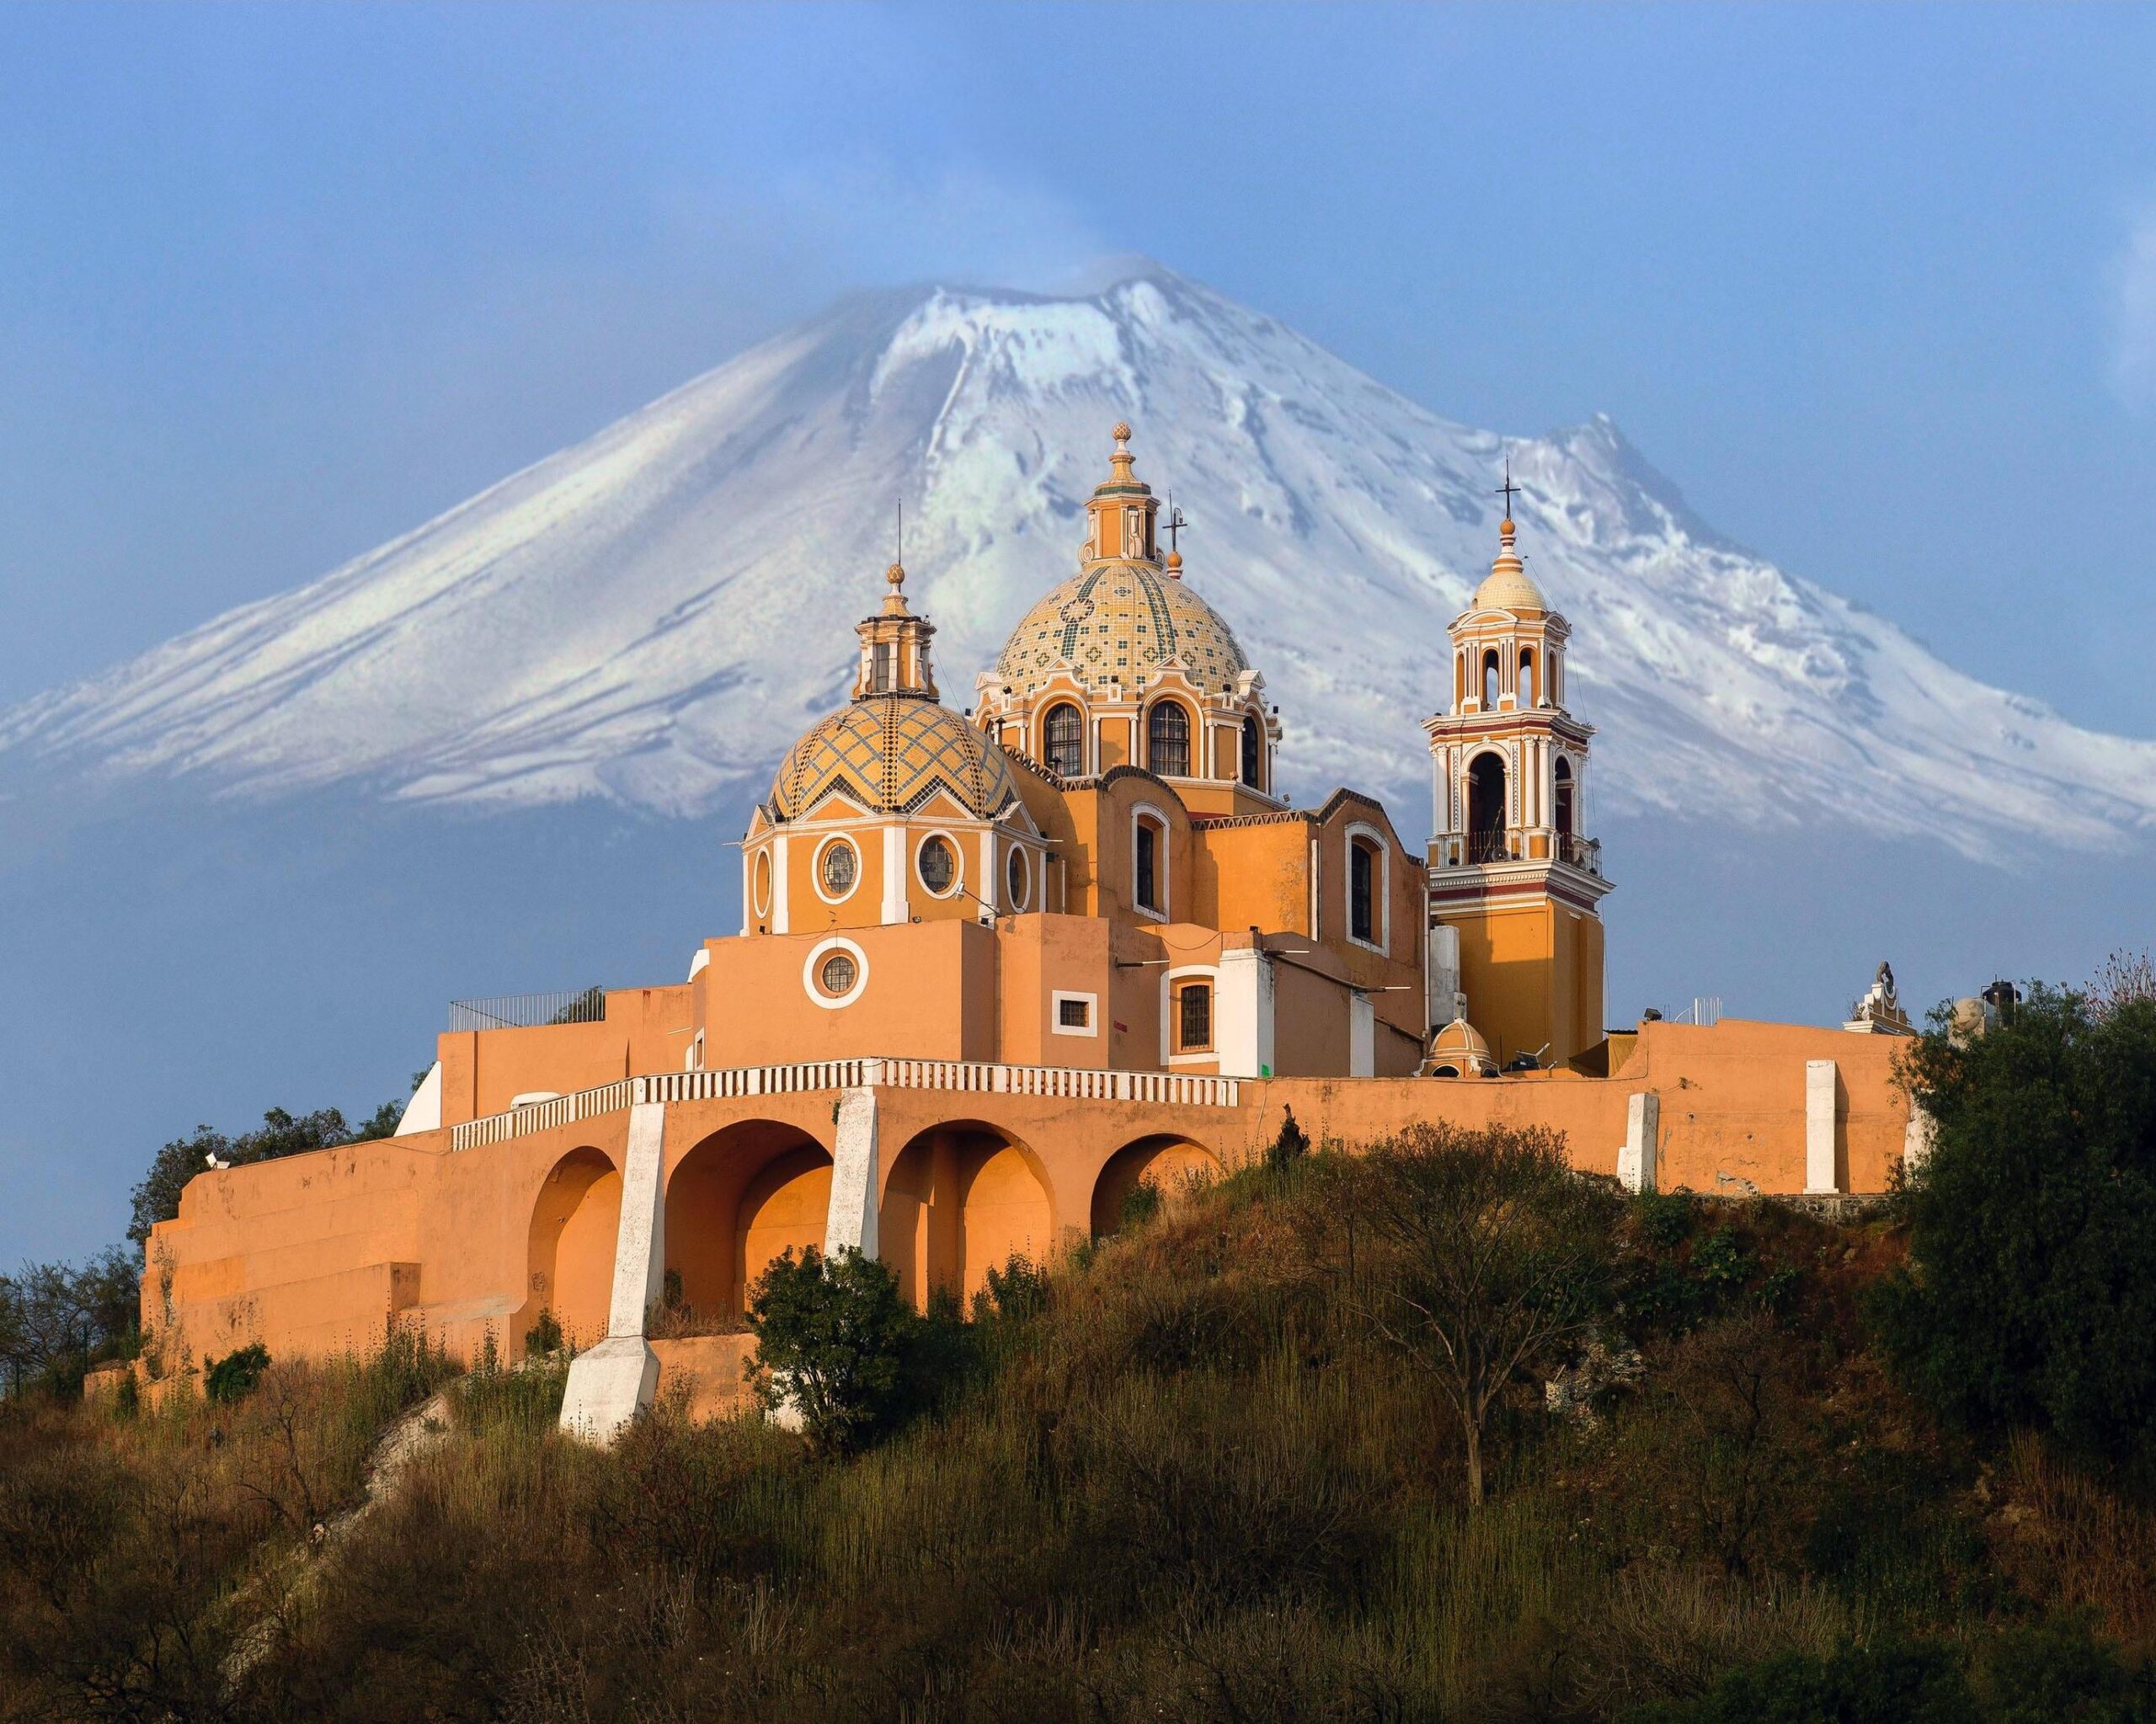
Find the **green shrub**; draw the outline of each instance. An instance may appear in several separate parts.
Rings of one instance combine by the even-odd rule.
[[[564,1344],[564,1331],[550,1307],[542,1307],[536,1321],[525,1337],[525,1348],[527,1357],[552,1354],[561,1350]]]
[[[2006,1021],[1980,1035],[1955,1038],[1940,1016],[1906,1059],[1911,1092],[1936,1123],[1932,1150],[1907,1187],[1909,1265],[1876,1289],[1870,1311],[1902,1381],[1936,1413],[1972,1431],[1996,1434],[2025,1424],[2048,1431],[2073,1454],[2156,1467],[2156,1000],[2125,998],[2099,1011],[2079,995],[2037,988]]]
[[[792,1409],[813,1446],[829,1453],[850,1454],[873,1445],[898,1423],[907,1400],[906,1365],[919,1321],[903,1300],[894,1270],[850,1247],[827,1259],[810,1246],[797,1259],[790,1249],[773,1261],[753,1288],[748,1316],[758,1343],[758,1396],[771,1410]]]
[[[213,1403],[229,1404],[241,1401],[256,1388],[271,1361],[266,1348],[256,1342],[225,1356],[205,1359],[204,1385],[206,1398]]]

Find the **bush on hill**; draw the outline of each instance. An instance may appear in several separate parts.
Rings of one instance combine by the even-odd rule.
[[[1933,1150],[1908,1188],[1908,1265],[1879,1288],[1875,1305],[1887,1351],[1909,1388],[1941,1417],[1988,1438],[2034,1425],[2084,1458],[2131,1463],[2146,1473],[2156,1461],[2156,1001],[2115,964],[2121,985],[2098,1000],[2039,988],[1988,1033],[1957,1038],[1941,1018],[1915,1047],[1906,1067],[1912,1092],[1936,1122]]]

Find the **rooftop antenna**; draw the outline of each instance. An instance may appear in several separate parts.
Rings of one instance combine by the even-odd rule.
[[[1168,518],[1163,525],[1170,537],[1171,552],[1179,552],[1179,533],[1187,526],[1187,520],[1175,504],[1171,490],[1168,498]]]
[[[902,497],[897,501],[897,521],[894,562],[903,566],[903,501]]]
[[[1520,493],[1520,488],[1515,486],[1511,480],[1509,471],[1509,455],[1508,451],[1505,456],[1504,471],[1504,483],[1495,492],[1505,498],[1505,519],[1512,519],[1512,497]]]

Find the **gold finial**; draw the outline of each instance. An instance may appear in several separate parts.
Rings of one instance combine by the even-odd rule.
[[[901,563],[895,562],[887,568],[885,578],[888,583],[894,588],[902,587],[905,576],[905,572]]]
[[[1134,479],[1133,460],[1129,446],[1132,431],[1128,423],[1118,421],[1113,429],[1115,448],[1112,459],[1113,478],[1111,482],[1129,482]]]
[[[904,616],[910,613],[902,590],[905,571],[901,563],[894,561],[887,569],[885,576],[889,589],[881,610],[887,616]]]

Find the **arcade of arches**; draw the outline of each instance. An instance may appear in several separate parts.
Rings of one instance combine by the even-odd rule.
[[[680,1300],[703,1317],[733,1317],[744,1310],[747,1293],[771,1262],[786,1251],[822,1246],[830,1204],[832,1159],[826,1148],[797,1127],[767,1120],[746,1120],[725,1128],[702,1140],[680,1159],[666,1188],[664,1239],[667,1272],[678,1278]]]
[[[520,1338],[543,1310],[552,1311],[572,1344],[586,1343],[606,1334],[621,1200],[622,1179],[611,1158],[596,1148],[581,1147],[562,1157],[546,1177],[533,1205],[527,1241],[527,1299],[513,1321],[514,1337]]]

